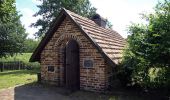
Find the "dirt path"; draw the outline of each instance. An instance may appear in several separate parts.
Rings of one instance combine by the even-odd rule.
[[[11,88],[0,90],[0,100],[108,100],[109,98],[109,96],[104,95],[100,95],[96,93],[82,91],[72,92],[74,93],[69,93],[68,91],[61,88],[50,87],[46,88],[48,87],[38,86],[30,86],[22,85],[24,86],[20,86],[12,88]]]
[[[158,98],[147,99],[146,97],[142,96],[138,96],[134,94],[132,95],[123,95],[123,93],[117,93],[110,95],[101,94],[92,92],[81,91],[71,92],[62,88],[55,87],[45,86],[34,84],[29,84],[25,85],[17,86],[16,87],[5,89],[0,90],[0,100],[153,100],[161,100]]]

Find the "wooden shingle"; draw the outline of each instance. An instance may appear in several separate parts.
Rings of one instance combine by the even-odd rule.
[[[43,39],[38,46],[34,52],[30,59],[30,61],[40,61],[40,55],[45,46],[58,28],[63,20],[65,19],[63,18],[69,17],[75,25],[79,26],[78,27],[81,31],[86,37],[96,48],[99,51],[109,64],[118,64],[121,60],[122,56],[122,52],[126,43],[125,40],[120,34],[113,30],[108,28],[105,28],[101,27],[98,25],[93,21],[87,18],[83,17],[68,10],[64,9],[60,12],[60,14],[59,15],[54,22],[54,23],[47,33],[45,35]]]
[[[68,10],[65,11],[79,24],[84,31],[90,35],[95,42],[102,48],[103,52],[105,52],[108,57],[111,58],[112,61],[116,64],[118,64],[121,60],[122,56],[122,52],[124,48],[126,42],[125,41],[125,40],[120,34],[113,30],[108,28],[104,28],[99,26],[93,21],[87,18],[83,17]]]

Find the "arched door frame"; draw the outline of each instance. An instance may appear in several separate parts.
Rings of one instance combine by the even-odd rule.
[[[79,60],[80,62],[79,53],[79,45],[76,40],[72,39],[70,40],[66,43],[65,50],[64,59],[65,57],[64,66],[65,66],[64,68],[64,72],[65,76],[64,74],[65,78],[64,76],[65,80],[64,78],[65,86],[68,88],[74,90],[78,90],[80,87],[80,67]]]

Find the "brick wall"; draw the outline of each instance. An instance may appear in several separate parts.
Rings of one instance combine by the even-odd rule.
[[[69,20],[69,18],[65,18],[65,19],[61,24],[58,29],[47,44],[41,54],[41,58],[40,63],[41,61],[41,67],[42,81],[45,83],[54,84],[58,86],[64,86],[64,48],[69,40],[73,39],[77,41],[79,45],[80,65],[80,89],[94,91],[99,91],[104,90],[107,88],[108,84],[108,80],[109,70],[105,69],[109,66],[106,66],[105,61],[102,57],[101,55],[88,40],[72,22],[72,21]],[[84,68],[83,65],[83,60],[89,58],[93,60],[93,67],[91,68]],[[54,66],[54,72],[49,72],[48,70],[48,66]]]

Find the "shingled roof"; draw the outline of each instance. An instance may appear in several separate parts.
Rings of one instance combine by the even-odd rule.
[[[55,22],[46,34],[34,52],[31,58],[30,57],[30,61],[39,61],[40,59],[40,55],[43,49],[55,32],[55,31],[57,28],[59,26],[66,16],[70,18],[74,24],[78,26],[81,31],[91,42],[102,55],[106,60],[109,64],[118,64],[122,57],[122,51],[125,45],[125,40],[120,34],[113,30],[108,28],[105,28],[101,27],[98,25],[93,21],[87,18],[83,17],[68,10],[64,9],[60,12],[60,13]]]

